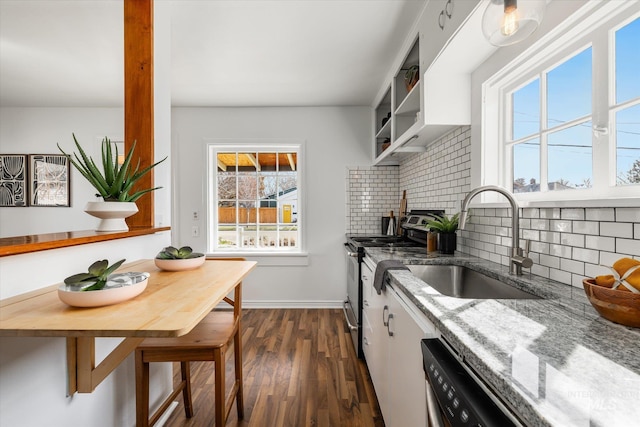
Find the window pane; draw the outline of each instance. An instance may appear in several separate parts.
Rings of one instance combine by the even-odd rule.
[[[275,225],[270,226],[261,226],[258,235],[258,243],[259,247],[266,248],[272,248],[276,246],[277,238],[277,229]]]
[[[550,128],[574,119],[585,116],[591,113],[592,104],[591,100],[592,62],[591,48],[588,48],[552,70],[547,75],[547,127]]]
[[[279,233],[279,245],[282,247],[297,247],[299,239],[298,238],[298,225],[288,225],[286,226],[280,226]]]
[[[277,216],[278,210],[275,201],[261,201],[260,206],[258,213],[259,213],[258,223],[263,224],[275,224],[277,221]]]
[[[616,113],[617,163],[617,185],[640,184],[640,104],[623,110]]]
[[[255,200],[257,196],[257,174],[254,172],[239,172],[238,174],[237,195],[239,199],[244,199]]]
[[[274,200],[276,199],[277,187],[277,180],[278,174],[274,172],[270,172],[264,173],[260,172],[258,176],[258,198],[270,198]]]
[[[218,223],[223,224],[236,224],[236,203],[228,201],[219,201],[218,206]]]
[[[592,142],[591,121],[550,134],[548,138],[548,190],[553,191],[580,188],[590,188],[592,184]]]
[[[536,79],[524,87],[518,90],[512,94],[513,112],[512,116],[513,120],[512,139],[513,141],[538,132],[540,128],[540,80]]]
[[[615,74],[616,82],[616,103],[618,104],[623,102],[640,96],[640,17],[629,24],[617,31],[615,37],[615,55],[616,59],[615,64],[616,70]]]
[[[250,225],[248,226],[243,226],[239,227],[240,232],[240,236],[242,247],[247,248],[254,248],[258,246],[257,230],[255,225]]]
[[[514,176],[513,193],[532,192],[536,192],[540,190],[540,143],[538,137],[536,139],[518,144],[513,147],[513,170]]]
[[[237,235],[237,229],[235,225],[226,225],[220,224],[218,227],[218,248],[238,248]]]

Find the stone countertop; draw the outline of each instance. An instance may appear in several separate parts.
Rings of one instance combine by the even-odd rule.
[[[590,304],[583,290],[533,275],[515,276],[508,275],[508,267],[478,258],[458,253],[454,256],[428,257],[424,248],[366,248],[366,252],[375,263],[385,259],[400,259],[406,264],[447,264],[462,265],[507,282],[516,287],[542,297],[542,299],[500,300],[461,299],[442,295],[406,270],[390,270],[391,284],[405,294],[435,325],[445,339],[463,356],[465,361],[487,382],[529,426],[624,426],[639,425],[640,416],[640,329],[618,325],[600,317]]]

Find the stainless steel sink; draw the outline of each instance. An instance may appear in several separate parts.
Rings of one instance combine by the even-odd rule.
[[[540,299],[540,297],[521,290],[478,272],[463,266],[447,265],[407,265],[413,274],[444,295],[460,298],[487,299]]]

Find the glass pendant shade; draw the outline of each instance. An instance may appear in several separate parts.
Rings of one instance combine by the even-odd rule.
[[[546,0],[490,0],[482,20],[482,28],[484,36],[492,45],[499,46],[505,46],[513,44],[523,40],[534,32],[538,27],[542,20],[546,4]]]

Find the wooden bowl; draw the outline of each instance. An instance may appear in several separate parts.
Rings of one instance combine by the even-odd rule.
[[[613,322],[632,327],[640,328],[640,294],[636,294],[632,292],[617,290],[601,286],[595,284],[595,279],[583,279],[583,285],[586,293],[589,300],[598,313],[603,317]]]

